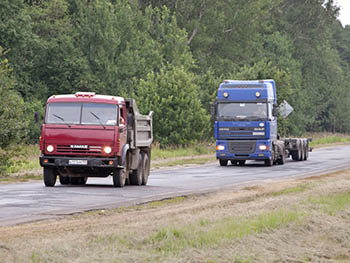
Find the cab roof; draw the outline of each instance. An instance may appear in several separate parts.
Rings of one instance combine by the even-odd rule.
[[[93,92],[78,92],[74,94],[55,95],[51,96],[47,101],[47,103],[60,102],[82,102],[97,103],[118,104],[124,104],[125,102],[124,98],[122,97],[106,95],[97,95]]]

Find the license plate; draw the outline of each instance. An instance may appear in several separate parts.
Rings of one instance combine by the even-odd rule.
[[[69,160],[69,164],[72,165],[87,165],[87,160]]]

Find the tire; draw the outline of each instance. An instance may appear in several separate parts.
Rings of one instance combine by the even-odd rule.
[[[300,151],[300,157],[299,161],[303,161],[304,160],[305,150],[304,143],[302,142],[300,146],[301,150]]]
[[[301,159],[301,151],[299,148],[297,151],[293,151],[292,154],[292,159],[295,161],[300,161]]]
[[[264,160],[264,162],[265,166],[269,166],[269,167],[273,166],[274,162],[273,159],[266,159],[268,160]]]
[[[305,149],[304,160],[307,160],[309,156],[309,150],[308,143],[306,143]]]
[[[277,162],[279,165],[283,165],[285,163],[286,157],[284,153],[282,153],[280,157],[277,161]]]
[[[67,176],[63,176],[59,175],[59,181],[61,185],[66,185],[70,183],[70,178]]]
[[[73,185],[85,185],[87,181],[87,177],[71,177],[70,179],[70,183]]]
[[[220,166],[227,166],[228,162],[228,160],[225,160],[219,159]]]
[[[241,166],[245,165],[246,161],[247,160],[240,160],[239,162],[238,160],[238,165]]]
[[[126,168],[120,169],[116,168],[113,172],[113,185],[116,187],[124,187],[126,182]]]
[[[53,187],[55,185],[57,178],[57,173],[56,169],[52,168],[48,168],[44,167],[43,170],[43,178],[45,186],[49,187]]]
[[[142,163],[143,167],[142,180],[142,185],[147,185],[148,179],[150,172],[150,159],[148,153],[143,153]]]
[[[133,185],[141,185],[142,183],[142,178],[143,174],[142,170],[143,170],[142,156],[140,153],[139,157],[139,161],[138,168],[132,171],[131,175],[130,176],[130,184]]]

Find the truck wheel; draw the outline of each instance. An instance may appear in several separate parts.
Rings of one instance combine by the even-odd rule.
[[[300,157],[299,161],[303,161],[304,159],[305,152],[305,148],[303,143],[301,143],[300,148]]]
[[[225,160],[219,159],[220,166],[227,166],[228,162],[228,160]]]
[[[307,160],[309,155],[309,150],[308,143],[306,143],[305,147],[304,151],[305,150],[304,156],[304,160]]]
[[[282,153],[280,157],[277,161],[278,164],[283,165],[285,163],[286,157],[284,153]]]
[[[45,186],[49,187],[53,187],[55,185],[57,177],[57,173],[56,169],[52,168],[48,168],[44,167],[43,170],[43,177]]]
[[[296,150],[298,151],[293,151],[292,154],[292,159],[295,161],[300,161],[301,159],[301,149]]]
[[[269,167],[273,166],[274,162],[273,159],[266,159],[268,160],[264,160],[265,167],[266,166],[271,166]]]
[[[138,168],[132,171],[132,172],[130,176],[130,181],[131,185],[141,185],[142,183],[142,178],[143,174],[142,169],[143,169],[142,156],[140,153],[139,157],[139,161]]]
[[[59,180],[61,185],[66,185],[70,183],[70,178],[67,176],[63,176],[59,175]]]
[[[149,157],[147,153],[145,153],[143,154],[142,163],[143,167],[142,169],[143,171],[142,176],[143,174],[142,179],[142,185],[147,185],[148,179],[150,172],[150,161]]]
[[[126,180],[126,168],[122,168],[124,169],[115,169],[113,172],[113,185],[116,187],[124,187]]]

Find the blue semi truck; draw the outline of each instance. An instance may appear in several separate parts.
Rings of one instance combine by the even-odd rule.
[[[279,109],[277,105],[276,86],[274,80],[256,80],[250,81],[244,80],[225,80],[219,87],[217,94],[217,101],[211,106],[212,117],[215,122],[216,156],[221,166],[227,166],[229,160],[232,165],[244,165],[247,160],[263,161],[266,166],[271,166],[275,164],[284,164],[287,157],[291,157],[296,161],[300,161],[307,160],[310,151],[309,142],[312,140],[308,138],[279,138],[277,130],[277,117]]]

